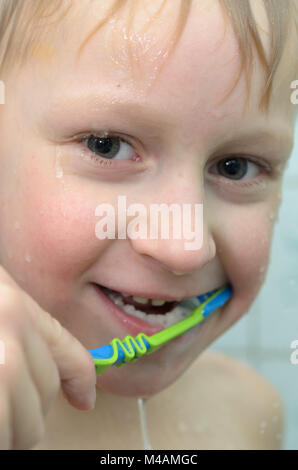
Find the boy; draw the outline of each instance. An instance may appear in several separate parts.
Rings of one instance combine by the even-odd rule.
[[[1,219],[0,252],[2,261],[0,306],[1,334],[6,346],[6,362],[1,368],[1,447],[5,449],[103,449],[142,448],[136,397],[147,398],[148,429],[153,448],[211,448],[252,449],[279,448],[282,419],[280,399],[274,388],[249,368],[227,357],[202,351],[246,313],[261,287],[269,260],[274,218],[278,211],[283,172],[292,148],[296,109],[289,99],[290,83],[297,77],[297,62],[293,62],[297,33],[297,1],[285,2],[287,8],[280,8],[280,2],[251,2],[216,1],[134,1],[110,2],[82,0],[69,2],[50,2],[58,8],[49,11],[44,2],[27,1],[17,7],[14,1],[2,19],[3,33],[2,76],[7,92],[1,116]],[[155,203],[204,204],[203,243],[199,250],[185,250],[184,239],[120,238],[99,240],[95,235],[96,207],[105,202],[116,208],[119,195],[126,195],[128,205],[140,201],[146,208]],[[232,285],[233,297],[200,325],[156,352],[120,369],[113,367],[97,378],[89,350],[141,330],[150,336],[163,328],[158,312],[168,313],[181,301],[207,292],[228,283]],[[259,422],[271,422],[261,435]],[[243,74],[241,60],[249,66]]]

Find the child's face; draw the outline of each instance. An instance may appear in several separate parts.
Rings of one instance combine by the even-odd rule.
[[[10,77],[6,84],[6,103],[1,109],[1,214],[0,254],[4,265],[24,289],[55,317],[89,349],[99,347],[112,339],[143,331],[150,335],[159,329],[151,325],[135,326],[133,318],[115,317],[98,295],[93,283],[145,297],[181,299],[201,294],[230,282],[235,292],[231,301],[211,316],[200,326],[156,352],[120,369],[113,367],[97,380],[100,387],[117,394],[149,396],[173,382],[202,351],[246,312],[260,289],[267,268],[273,227],[279,204],[283,168],[292,146],[293,124],[287,114],[289,105],[288,90],[273,101],[268,119],[257,108],[263,88],[262,72],[259,66],[254,73],[248,111],[242,116],[246,93],[244,76],[230,97],[216,108],[234,82],[240,62],[235,39],[229,27],[224,38],[223,16],[216,2],[194,1],[183,36],[152,87],[153,78],[166,44],[163,33],[171,37],[179,2],[170,2],[159,21],[142,36],[146,18],[143,8],[139,14],[133,42],[143,54],[133,77],[126,53],[127,42],[123,29],[127,21],[126,8],[122,12],[122,20],[108,23],[89,41],[77,65],[75,59],[80,45],[85,37],[99,22],[104,2],[83,2],[79,0],[70,23],[63,21],[64,29],[56,28],[51,41],[40,48],[39,54],[32,57],[20,74]],[[95,234],[95,208],[105,201],[117,207],[117,195],[126,195],[128,204],[139,202],[148,207],[152,203],[204,203],[204,240],[201,250],[186,251],[183,240],[98,239]],[[129,142],[119,149],[120,159],[113,159],[107,168],[94,159],[89,161],[84,157],[94,154],[75,136],[98,133],[105,130],[121,136]],[[244,172],[239,166],[234,180],[228,170],[220,175],[216,163],[232,154],[250,159]],[[273,172],[268,175],[261,165],[269,166]],[[140,161],[132,159],[137,153]]]

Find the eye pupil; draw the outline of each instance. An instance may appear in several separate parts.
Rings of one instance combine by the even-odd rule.
[[[230,158],[220,161],[217,165],[219,173],[223,176],[227,177],[227,176],[231,178],[236,180],[240,179],[246,174],[247,170],[247,161],[242,158],[238,157],[236,158]]]
[[[119,138],[113,137],[114,138],[106,137],[99,137],[91,136],[88,140],[88,147],[91,151],[95,153],[97,152],[106,158],[110,159],[112,158],[118,153],[120,146]]]

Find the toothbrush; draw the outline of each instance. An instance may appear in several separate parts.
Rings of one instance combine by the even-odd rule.
[[[195,308],[189,317],[149,337],[145,333],[140,333],[134,338],[131,336],[126,336],[122,341],[115,337],[109,344],[89,351],[94,360],[97,375],[101,375],[104,371],[112,365],[116,365],[119,369],[128,362],[133,362],[145,354],[151,354],[168,342],[193,328],[203,321],[208,315],[221,306],[232,296],[232,289],[230,285],[226,286],[196,297],[202,303]]]

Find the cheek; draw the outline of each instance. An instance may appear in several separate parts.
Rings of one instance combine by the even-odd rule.
[[[11,273],[23,288],[36,299],[45,304],[55,292],[56,302],[63,302],[68,298],[77,281],[106,247],[109,240],[100,240],[96,238],[95,231],[96,220],[95,215],[96,201],[73,186],[72,190],[56,179],[52,181],[39,178],[33,172],[30,176],[30,184],[23,184],[22,190],[17,193],[12,201],[7,197],[5,208],[1,213],[1,225],[4,229],[1,235],[0,253],[4,265]]]
[[[221,214],[221,222],[218,226],[216,243],[218,248],[218,256],[233,287],[233,295],[229,303],[227,311],[223,310],[219,315],[210,318],[210,324],[209,335],[204,336],[201,346],[204,348],[230,328],[248,311],[255,300],[263,283],[270,260],[270,253],[274,222],[271,216],[274,206],[274,201],[266,201],[253,206],[244,208],[236,207],[225,213],[225,220]]]
[[[263,203],[251,209],[246,209],[242,216],[239,210],[229,217],[229,225],[222,232],[220,243],[222,248],[222,258],[226,271],[232,282],[235,289],[240,297],[246,298],[247,302],[251,302],[257,294],[265,278],[270,258],[270,253],[274,222],[270,216],[272,209],[272,205]]]

